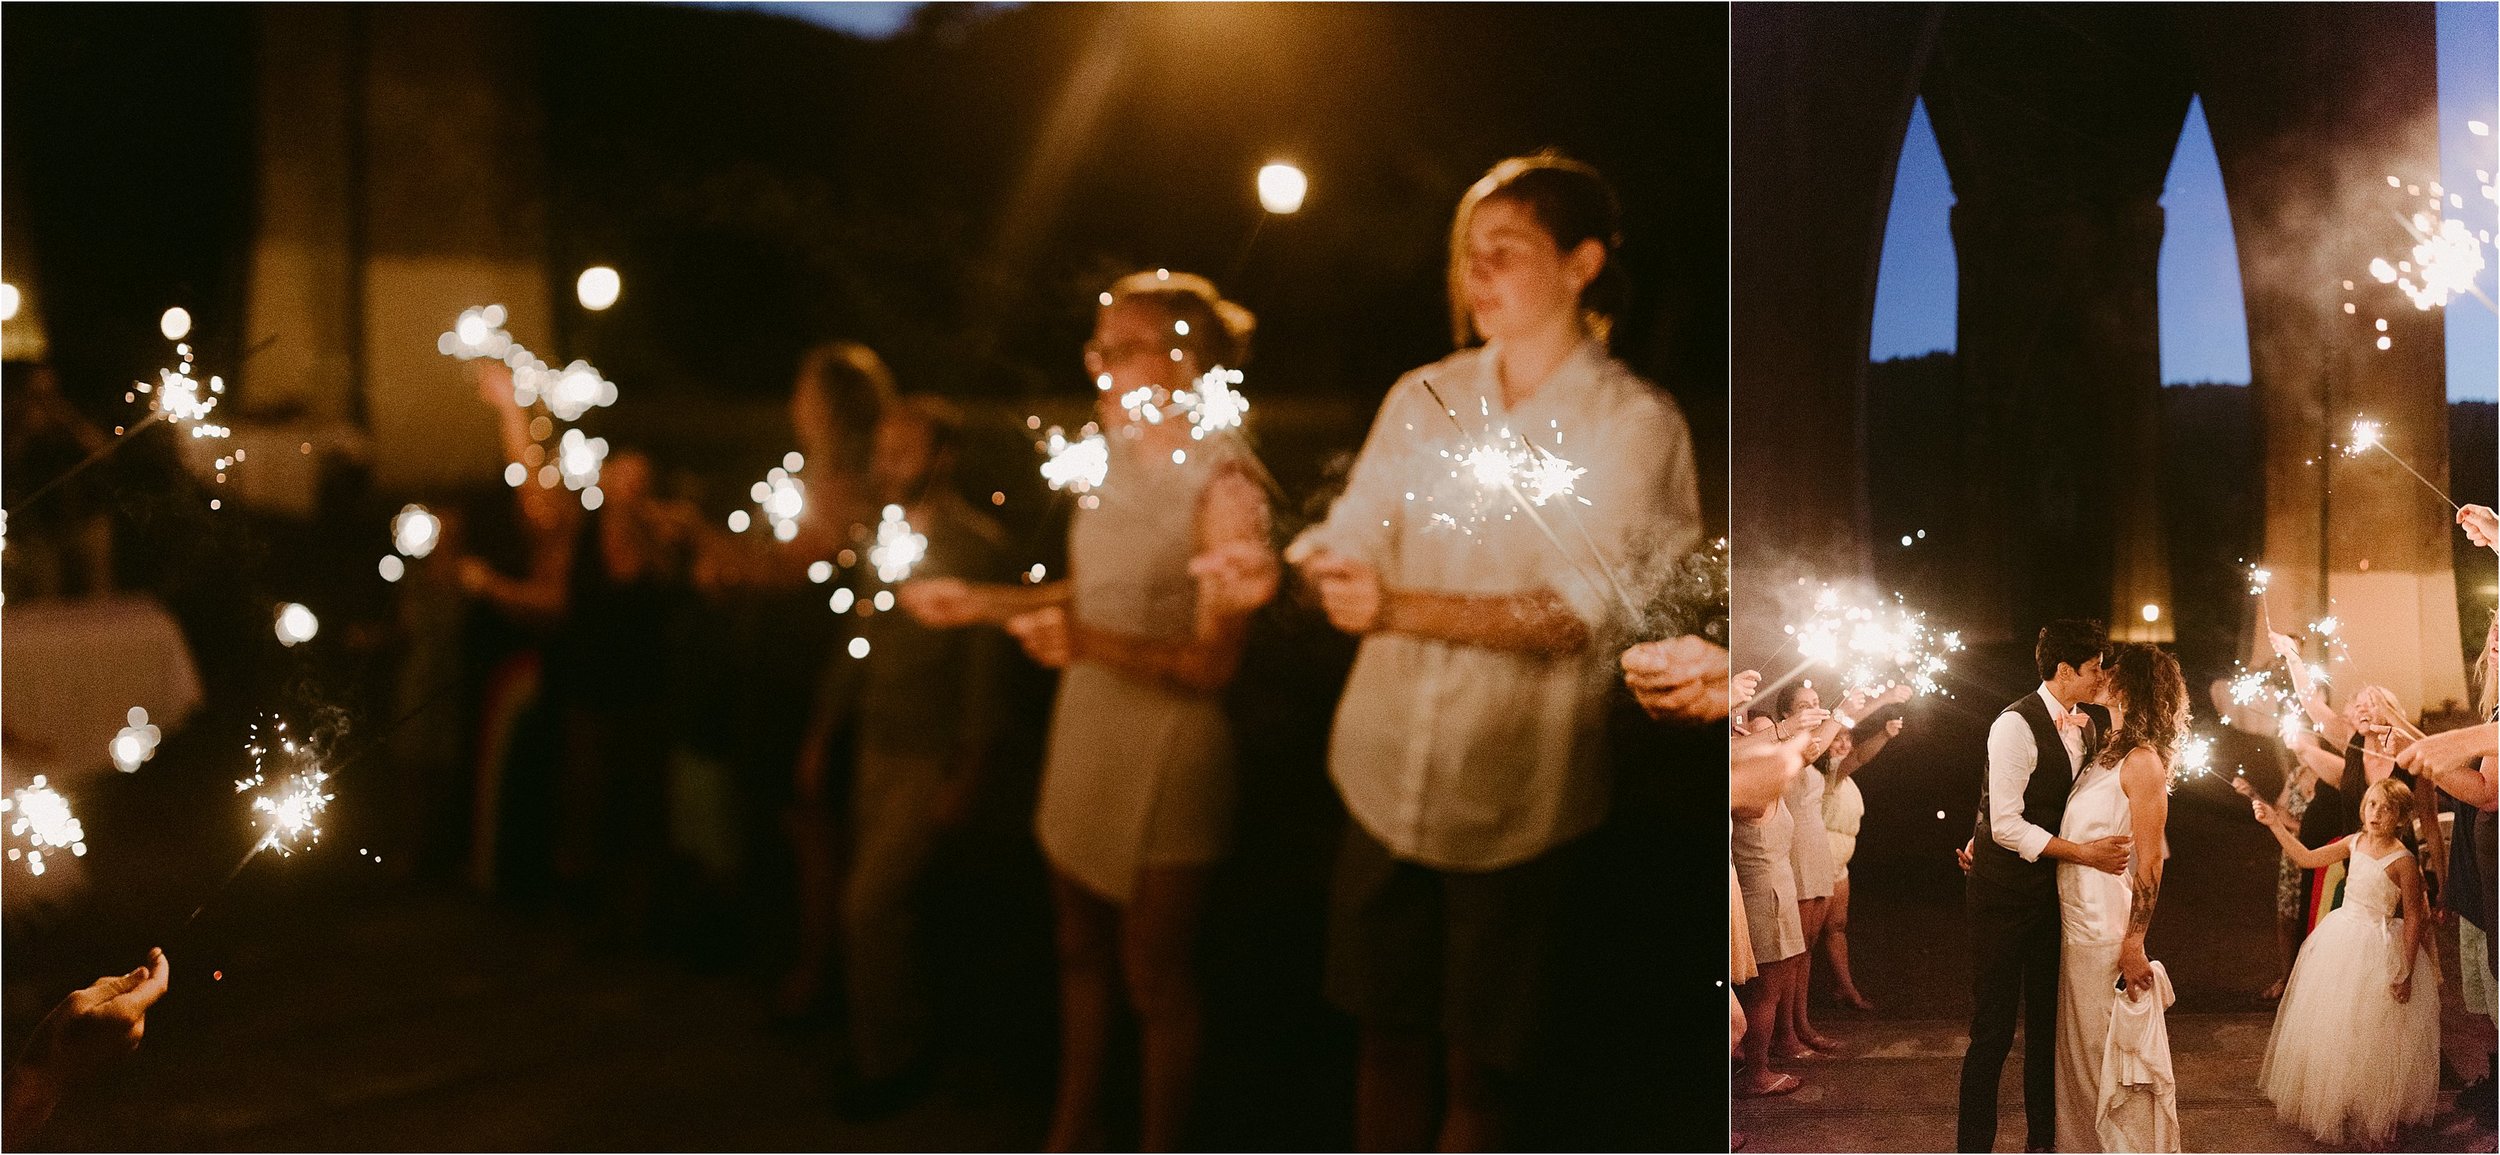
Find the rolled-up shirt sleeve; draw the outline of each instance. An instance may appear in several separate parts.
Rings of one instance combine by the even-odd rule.
[[[2016,713],[2001,714],[1991,726],[1987,743],[1988,757],[1987,780],[1988,822],[1993,841],[2027,861],[2036,861],[2052,839],[2052,833],[2023,818],[2023,795],[2039,757],[2029,725]]]

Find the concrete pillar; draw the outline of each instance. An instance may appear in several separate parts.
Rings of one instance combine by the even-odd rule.
[[[1740,665],[1775,663],[1796,578],[1843,580],[1865,577],[1871,566],[1862,397],[1882,234],[1935,9],[1929,5],[1823,5],[1739,4],[1732,15],[1731,502],[1735,648]]]
[[[2189,46],[2232,207],[2249,321],[2252,371],[2263,425],[2266,497],[2263,560],[2272,573],[2272,615],[2278,629],[2337,613],[2352,659],[2334,672],[2339,688],[2384,684],[2411,710],[2465,696],[2447,508],[2390,460],[2376,453],[2345,461],[2323,447],[2347,439],[2352,421],[2363,414],[2385,424],[2387,444],[2443,488],[2448,474],[2443,322],[2365,274],[2371,256],[2395,256],[2409,244],[2393,213],[2411,205],[2384,178],[2426,183],[2437,176],[2435,14],[2428,3],[2357,7],[2297,5],[2199,5]],[[2377,318],[2388,320],[2389,350],[2375,349]],[[2252,620],[2248,654],[2265,660]]]

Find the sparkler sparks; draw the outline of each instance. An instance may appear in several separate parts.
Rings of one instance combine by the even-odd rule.
[[[612,406],[618,398],[618,387],[587,362],[578,359],[557,370],[516,341],[502,328],[508,315],[501,304],[464,308],[451,329],[438,337],[437,351],[460,360],[494,359],[510,370],[514,403],[524,410],[542,406],[548,414],[530,422],[530,438],[540,443],[553,434],[553,421],[576,422],[592,408]],[[603,438],[588,438],[577,429],[567,429],[557,443],[554,462],[537,470],[541,487],[551,488],[560,482],[579,494],[584,509],[596,510],[605,498],[597,483],[608,445]],[[530,464],[508,463],[505,482],[516,489],[526,482],[537,457]]]
[[[749,496],[758,506],[775,539],[782,542],[792,541],[799,531],[799,519],[806,509],[805,491],[789,464],[794,461],[803,466],[803,458],[794,453],[785,456],[785,465],[772,468],[763,479],[750,486]],[[744,532],[752,523],[742,510],[731,514],[730,524],[734,532]]]
[[[1070,441],[1059,427],[1048,429],[1045,441],[1036,445],[1046,455],[1040,473],[1051,489],[1084,494],[1104,484],[1109,466],[1107,441],[1089,423],[1080,433],[1080,440]]]
[[[10,815],[9,836],[25,841],[25,847],[10,846],[5,854],[10,861],[24,861],[31,875],[39,876],[45,873],[44,850],[67,850],[75,857],[87,854],[83,828],[65,797],[49,786],[46,775],[34,775],[29,785],[0,800],[0,812]]]
[[[1928,624],[1923,613],[1908,609],[1896,593],[1889,602],[1853,603],[1834,587],[1822,589],[1804,623],[1783,627],[1807,662],[1837,670],[1843,692],[1877,693],[1895,684],[1907,684],[1919,695],[1940,692],[1938,678],[1949,671],[1948,655],[1965,648],[1958,631],[1938,631]]]
[[[1236,430],[1242,427],[1249,405],[1248,399],[1232,387],[1243,381],[1243,373],[1218,365],[1200,377],[1191,388],[1176,394],[1173,401],[1184,409],[1191,426],[1193,439],[1203,439],[1208,433]]]
[[[889,504],[883,507],[875,541],[868,551],[867,557],[879,580],[891,584],[906,580],[914,566],[925,557],[928,545],[926,536],[914,532],[901,506]]]
[[[2209,736],[2191,733],[2182,739],[2176,752],[2169,786],[2174,792],[2179,781],[2213,776],[2213,762],[2214,742]]]
[[[297,603],[284,603],[278,607],[274,621],[275,634],[282,645],[290,647],[312,640],[319,632],[319,620],[309,608]]]
[[[394,548],[398,553],[412,559],[420,559],[428,556],[440,538],[441,522],[425,506],[411,503],[405,506],[393,517],[392,528]]]
[[[2450,507],[2452,512],[2460,508],[2456,501],[2385,444],[2383,423],[2365,418],[2353,421],[2349,440],[2338,449],[2345,458],[2358,457],[2373,449],[2381,452]]]
[[[263,832],[252,853],[271,848],[287,856],[318,842],[322,833],[319,821],[333,795],[322,790],[330,776],[321,766],[319,756],[309,742],[300,743],[287,734],[287,724],[282,720],[273,723],[271,732],[285,763],[293,767],[277,775],[273,786],[269,761],[272,751],[262,739],[258,722],[246,750],[253,760],[253,774],[234,783],[237,794],[260,790],[249,806]]]
[[[152,757],[161,740],[161,729],[149,723],[146,709],[134,706],[125,717],[128,723],[108,745],[108,751],[117,769],[124,773],[132,773]]]

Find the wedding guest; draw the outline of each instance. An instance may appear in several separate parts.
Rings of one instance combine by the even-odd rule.
[[[1035,830],[1051,868],[1060,971],[1061,1049],[1059,1089],[1047,1146],[1054,1151],[1094,1149],[1103,1141],[1100,1103],[1116,996],[1123,984],[1143,1035],[1143,1146],[1152,1151],[1182,1146],[1201,1050],[1200,990],[1193,959],[1210,868],[1227,853],[1231,835],[1236,749],[1220,696],[1240,665],[1251,614],[1272,597],[1280,576],[1271,547],[1267,499],[1245,450],[1226,437],[1196,440],[1174,396],[1216,366],[1239,366],[1247,354],[1253,319],[1202,278],[1159,270],[1126,276],[1110,288],[1084,355],[1112,456],[1106,482],[1081,502],[1071,523],[1067,578],[1038,586],[987,585],[941,576],[905,585],[901,604],[926,626],[1003,623],[1038,663],[1065,670],[1051,724]]]
[[[1895,717],[1881,722],[1861,721],[1856,727],[1842,730],[1825,756],[1829,769],[1821,815],[1830,842],[1835,871],[1833,887],[1819,942],[1832,975],[1835,997],[1860,1010],[1873,1010],[1873,1004],[1859,991],[1849,965],[1848,942],[1850,882],[1848,869],[1866,809],[1855,775],[1881,753],[1888,743],[1901,732],[1905,720]],[[1912,689],[1902,684],[1879,696],[1870,708],[1877,711],[1906,702]]]
[[[1326,989],[1360,1023],[1354,1144],[1363,1150],[1484,1149],[1503,1144],[1547,1017],[1559,913],[1574,890],[1569,847],[1606,817],[1609,792],[1601,749],[1608,663],[1622,607],[1593,571],[1684,553],[1699,541],[1699,511],[1689,430],[1674,403],[1607,353],[1606,335],[1621,298],[1618,207],[1605,178],[1584,164],[1549,154],[1501,161],[1465,194],[1452,225],[1448,284],[1456,354],[1405,375],[1388,392],[1337,504],[1290,552],[1336,627],[1363,640],[1331,734],[1330,771],[1351,815],[1332,890]],[[1514,514],[1504,490],[1450,469],[1450,455],[1484,442],[1557,454],[1582,469],[1573,517],[1597,556],[1569,556]]]

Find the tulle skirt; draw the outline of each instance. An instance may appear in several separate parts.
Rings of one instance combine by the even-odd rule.
[[[2259,1080],[2263,1092],[2277,1107],[2279,1116],[2327,1144],[2378,1143],[2391,1139],[2397,1125],[2426,1122],[2434,1114],[2439,1073],[2439,993],[2437,964],[2426,940],[2413,968],[2411,999],[2399,1005],[2390,987],[2403,941],[2401,924],[2348,905],[2323,917],[2303,945],[2283,996]]]

